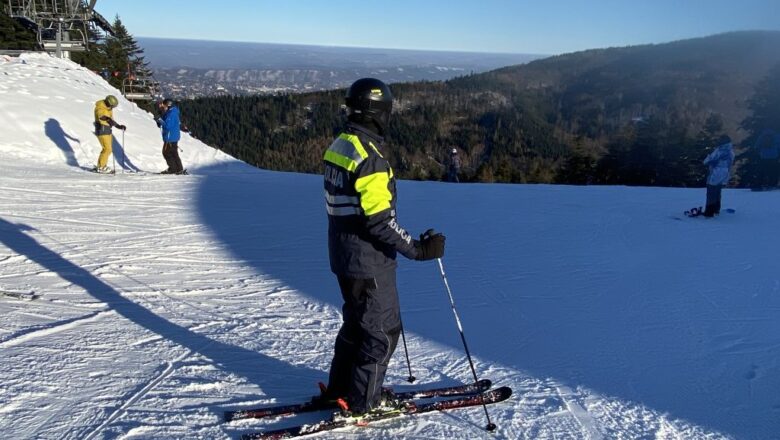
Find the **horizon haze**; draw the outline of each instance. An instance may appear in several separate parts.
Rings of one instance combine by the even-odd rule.
[[[512,53],[540,53],[559,54],[593,48],[660,43],[738,30],[780,30],[780,2],[769,0],[745,0],[741,2],[722,0],[680,2],[675,0],[659,0],[652,2],[553,0],[545,2],[486,0],[479,2],[431,0],[423,3],[404,0],[383,4],[379,7],[354,0],[334,0],[327,2],[277,2],[238,0],[223,0],[218,7],[206,2],[188,2],[186,9],[175,3],[163,3],[144,0],[129,2],[118,0],[100,0],[97,10],[107,17],[119,15],[134,35],[152,37],[356,47]]]
[[[479,73],[507,66],[521,64],[543,56],[538,55],[435,51],[424,51],[255,43],[149,38],[137,38],[144,51],[144,55],[167,94],[180,98],[218,95],[223,93],[244,95],[261,93],[300,92],[332,89],[349,86],[356,78],[370,76],[392,83],[428,80],[445,80],[474,73]]]

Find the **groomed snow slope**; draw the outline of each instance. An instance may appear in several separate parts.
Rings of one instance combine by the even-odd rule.
[[[100,150],[90,128],[94,101],[114,91],[97,76],[69,62],[38,55],[0,59],[0,225],[0,290],[40,294],[33,302],[0,296],[0,438],[18,439],[233,439],[243,433],[312,420],[313,416],[220,424],[221,410],[299,400],[316,392],[316,382],[325,378],[340,317],[338,288],[327,264],[325,219],[320,176],[258,171],[185,136],[182,157],[192,176],[88,173]],[[386,439],[773,439],[780,438],[780,286],[777,258],[780,192],[725,191],[724,203],[738,211],[713,220],[674,218],[704,197],[700,189],[445,184],[430,182],[400,182],[400,223],[416,233],[432,226],[448,234],[445,265],[479,375],[516,390],[510,402],[488,408],[500,432],[486,435],[484,413],[476,409],[388,421],[375,427],[334,432],[317,438]],[[407,372],[401,346],[392,362],[388,382],[402,387],[467,382],[471,377],[436,263],[401,261],[399,272],[402,311],[416,385],[404,384]],[[159,134],[151,116],[122,100],[115,119],[128,126],[125,151],[132,169],[163,170]]]

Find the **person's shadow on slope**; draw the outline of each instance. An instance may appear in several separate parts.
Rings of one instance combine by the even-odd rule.
[[[53,118],[49,118],[44,124],[45,133],[63,153],[65,157],[68,166],[79,167],[79,164],[69,140],[80,144],[81,140],[68,135],[63,129],[59,121]]]
[[[279,384],[291,377],[314,384],[324,376],[323,372],[290,364],[242,347],[228,344],[200,334],[165,319],[124,297],[112,287],[88,271],[42,245],[25,232],[36,230],[24,224],[14,224],[0,217],[0,242],[14,252],[27,258],[62,278],[82,288],[96,299],[106,304],[124,318],[144,328],[209,359],[224,372],[231,373],[244,377],[265,390],[278,388]],[[221,413],[229,404],[211,407],[215,413]],[[95,420],[95,425],[99,424],[101,420]]]
[[[322,176],[254,170],[245,173],[226,171],[217,167],[202,168],[195,204],[201,220],[230,252],[249,264],[259,273],[269,275],[300,293],[303,298],[310,298],[340,308],[342,299],[337,281],[330,269],[327,242],[327,216],[322,195]],[[460,349],[456,331],[446,331],[450,338],[438,338],[431,326],[424,323],[428,314],[418,314],[418,320],[403,320],[406,330]],[[446,371],[439,371],[420,365],[413,365],[412,369],[426,368],[431,375],[439,376],[428,386],[446,386],[461,383]],[[421,270],[430,270],[430,281],[436,288],[443,289],[438,271],[432,262]],[[420,388],[420,384],[408,385],[390,380],[384,383],[399,390]],[[404,298],[413,295],[414,290],[401,291],[402,312]],[[442,308],[441,312],[445,318],[452,320],[449,308]],[[394,374],[402,374],[406,379],[407,373],[405,364],[401,370],[394,369]],[[393,356],[403,356],[402,348]],[[335,339],[335,329],[331,336]],[[332,356],[332,350],[326,356]]]
[[[120,144],[115,134],[112,139],[112,150],[115,158],[119,165],[121,169],[129,170],[135,172],[141,171],[138,167],[134,165],[130,158],[127,155],[126,149],[124,145]],[[124,142],[124,136],[123,139]]]

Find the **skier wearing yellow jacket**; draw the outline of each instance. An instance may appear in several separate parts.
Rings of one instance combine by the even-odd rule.
[[[112,126],[125,131],[127,126],[116,123],[113,119],[113,114],[112,109],[118,106],[118,99],[113,95],[108,95],[105,99],[96,101],[94,111],[94,119],[95,133],[101,145],[102,149],[98,159],[98,163],[93,171],[100,173],[107,173],[111,171],[107,166],[107,161],[109,156],[112,152],[112,144],[113,140],[112,131]]]

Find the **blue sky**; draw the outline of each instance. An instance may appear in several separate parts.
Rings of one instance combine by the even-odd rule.
[[[223,0],[215,2],[174,0],[99,0],[95,9],[111,20],[118,13],[133,36],[366,47],[553,54],[592,48],[663,42],[736,30],[770,29],[780,31],[780,0],[435,0],[385,0],[381,2],[368,0]]]

